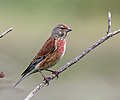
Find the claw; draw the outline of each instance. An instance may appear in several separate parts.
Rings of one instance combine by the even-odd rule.
[[[59,78],[59,75],[58,77],[59,73],[58,71],[53,71],[52,74],[54,74],[57,79]]]
[[[57,79],[59,78],[59,75],[58,77],[59,73],[58,71],[55,71],[48,69],[45,70],[53,73],[51,74],[54,74]]]
[[[48,87],[49,83],[49,77],[44,77],[44,78],[43,82],[44,80],[47,85]]]

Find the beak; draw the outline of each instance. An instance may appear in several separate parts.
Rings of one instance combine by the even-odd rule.
[[[72,29],[68,28],[67,31],[68,32],[72,31]]]

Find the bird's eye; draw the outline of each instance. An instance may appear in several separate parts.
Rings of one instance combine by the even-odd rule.
[[[59,26],[60,29],[67,29],[63,26]]]
[[[60,29],[67,29],[64,27],[60,27]]]

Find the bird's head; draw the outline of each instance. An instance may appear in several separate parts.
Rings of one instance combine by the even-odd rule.
[[[52,32],[52,36],[56,38],[63,39],[65,39],[68,33],[69,32],[73,30],[71,29],[66,25],[64,24],[60,24],[58,25],[54,28],[53,28]]]

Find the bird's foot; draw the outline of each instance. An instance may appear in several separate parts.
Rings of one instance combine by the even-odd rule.
[[[49,70],[51,69],[46,69],[46,71],[53,72],[51,73],[55,75],[56,78],[57,76],[57,80],[59,78],[58,74],[59,76],[59,72],[57,71]]]
[[[43,82],[44,80],[47,85],[48,87],[49,83],[49,77],[44,77],[44,78]]]
[[[52,71],[52,75],[53,73],[58,80],[59,77],[59,75],[58,77],[59,73],[58,71]]]

